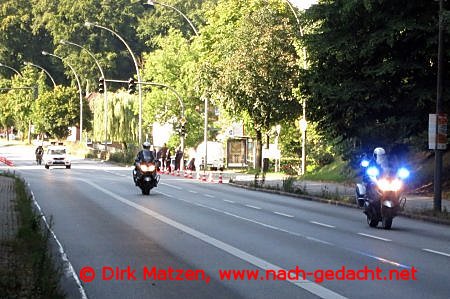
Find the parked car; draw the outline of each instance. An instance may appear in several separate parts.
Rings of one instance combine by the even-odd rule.
[[[67,150],[65,146],[50,146],[47,150],[45,156],[44,154],[45,168],[48,169],[52,166],[64,166],[68,169],[72,168],[71,167],[71,162],[68,156],[67,155]]]

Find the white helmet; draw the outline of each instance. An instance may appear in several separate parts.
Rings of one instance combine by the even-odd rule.
[[[375,148],[373,154],[376,161],[379,164],[383,163],[385,158],[386,153],[384,149],[380,147],[376,147],[378,148]]]
[[[143,148],[146,149],[150,149],[151,144],[147,141],[143,143]]]

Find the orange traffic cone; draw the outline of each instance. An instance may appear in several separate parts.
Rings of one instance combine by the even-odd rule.
[[[223,183],[223,180],[222,173],[219,174],[218,183],[221,184]]]

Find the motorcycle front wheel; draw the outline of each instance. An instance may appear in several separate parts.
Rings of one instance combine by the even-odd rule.
[[[379,221],[375,219],[373,219],[368,216],[367,217],[367,222],[370,227],[377,227]]]
[[[140,189],[142,190],[142,194],[145,195],[149,195],[150,193],[151,187],[149,186],[144,186]]]
[[[387,217],[383,217],[382,220],[382,227],[385,229],[391,229],[393,218]]]

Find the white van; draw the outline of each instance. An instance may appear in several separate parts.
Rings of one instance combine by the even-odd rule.
[[[207,144],[207,169],[216,170],[218,169],[223,170],[224,166],[224,147],[222,143],[218,142],[208,141]],[[197,170],[203,169],[204,162],[205,156],[205,148],[204,141],[198,145],[196,150],[195,157],[195,165]]]

